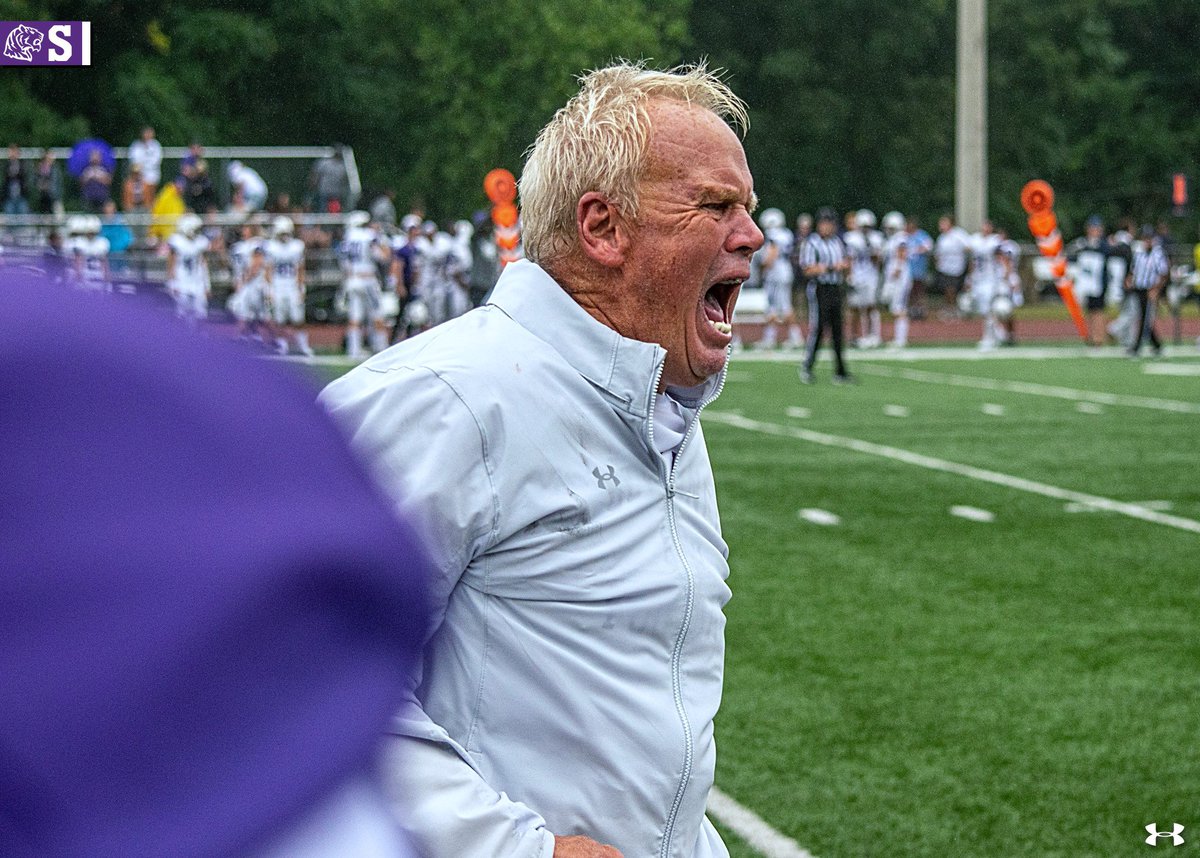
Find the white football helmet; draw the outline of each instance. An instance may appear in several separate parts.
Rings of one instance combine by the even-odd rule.
[[[202,226],[202,222],[200,217],[194,213],[188,212],[179,217],[176,227],[178,232],[188,237],[193,237],[198,233]]]
[[[858,211],[856,217],[857,223],[860,228],[874,228],[877,222],[875,214],[869,209],[863,208]]]
[[[272,229],[275,236],[294,235],[294,226],[293,222],[289,217],[283,216],[279,216],[272,222]]]
[[[786,223],[786,219],[783,213],[780,209],[772,207],[764,210],[759,217],[759,225],[763,230],[780,228],[784,227]]]
[[[882,223],[884,230],[898,231],[904,228],[905,224],[904,216],[899,211],[889,211],[884,217]]]
[[[88,215],[84,217],[83,232],[88,235],[98,235],[102,228],[102,223],[99,215]]]
[[[86,226],[87,215],[71,215],[66,222],[66,231],[68,235],[81,235],[87,232]]]
[[[352,228],[363,227],[370,223],[371,218],[368,212],[360,210],[356,210],[347,214],[345,223],[347,227]]]

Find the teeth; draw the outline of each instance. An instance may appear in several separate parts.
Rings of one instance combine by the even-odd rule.
[[[726,322],[713,322],[713,327],[719,332],[727,335],[731,333],[732,329],[730,324]]]

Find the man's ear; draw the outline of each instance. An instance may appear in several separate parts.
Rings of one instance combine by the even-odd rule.
[[[597,192],[588,192],[581,197],[577,205],[576,221],[580,246],[584,254],[593,261],[605,267],[618,267],[624,263],[629,241],[628,226],[615,205],[605,196]]]

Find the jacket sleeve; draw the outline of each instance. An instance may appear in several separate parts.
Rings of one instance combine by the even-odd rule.
[[[486,432],[452,384],[427,368],[394,367],[382,377],[365,367],[325,388],[320,397],[321,404],[334,416],[361,457],[409,520],[417,523],[436,568],[430,594],[433,632],[442,624],[452,592],[470,561],[494,542],[499,524],[499,504],[492,478]],[[423,711],[415,693],[421,679],[418,671],[406,693],[407,705],[394,719],[381,761],[389,796],[400,823],[425,858],[551,858],[555,841],[539,814],[488,785],[465,749]]]

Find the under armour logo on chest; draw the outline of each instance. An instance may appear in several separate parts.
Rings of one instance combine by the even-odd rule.
[[[610,465],[606,465],[608,473],[602,474],[599,467],[594,468],[592,472],[593,476],[597,479],[597,483],[599,488],[607,490],[608,486],[606,482],[611,481],[614,487],[620,486],[620,480],[615,474],[615,469]]]

